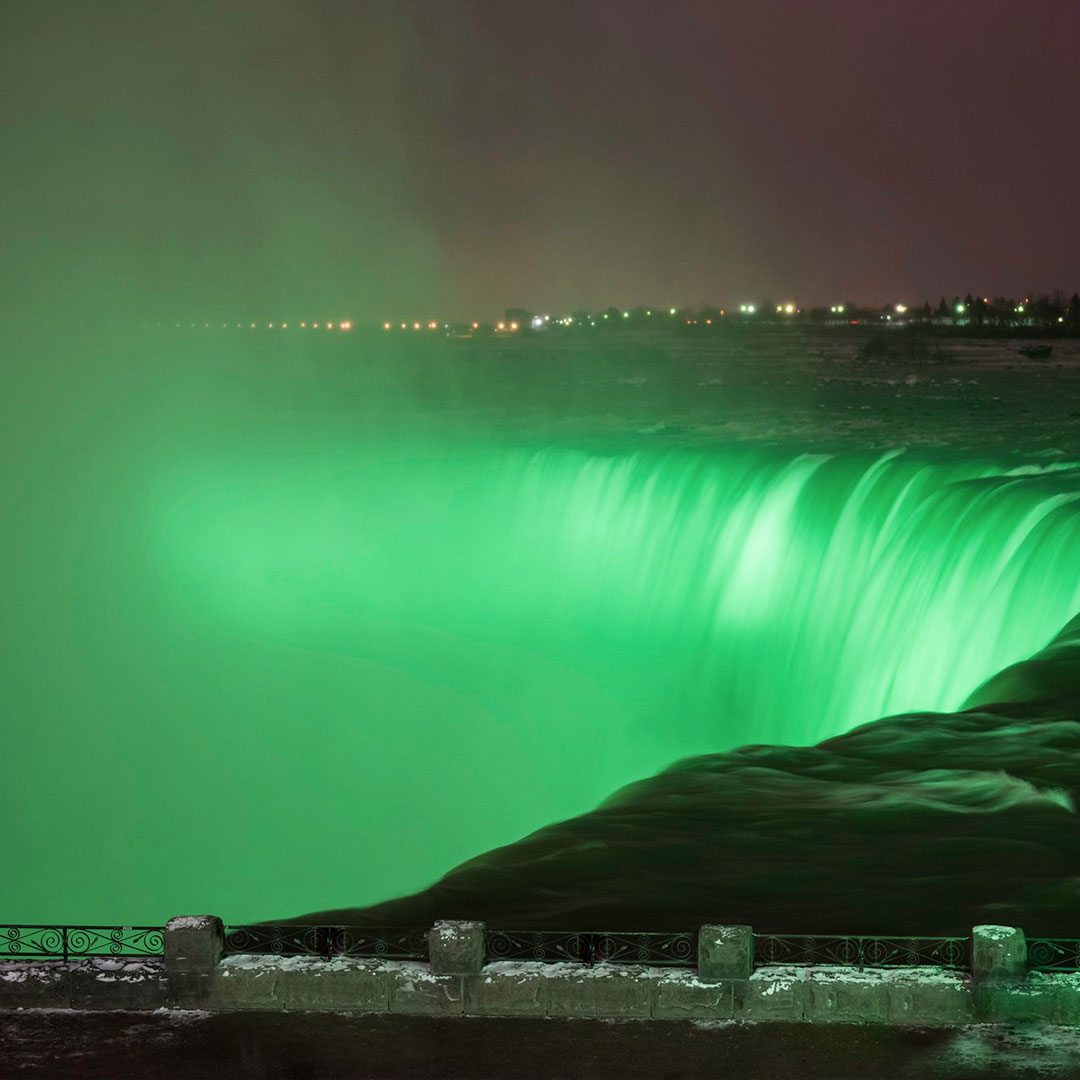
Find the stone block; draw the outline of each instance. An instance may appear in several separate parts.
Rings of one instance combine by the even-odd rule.
[[[953,1027],[970,1023],[974,1020],[975,1005],[971,978],[965,974],[936,968],[896,969],[890,973],[888,996],[888,1022],[896,1024],[907,1024],[928,1027]]]
[[[655,980],[653,1016],[662,1019],[730,1019],[734,1017],[734,985],[731,981],[717,982],[704,981],[696,973],[689,971],[669,971]]]
[[[227,1011],[234,1010],[275,1010],[279,1008],[277,985],[282,957],[254,955],[236,955],[225,958],[209,976],[203,976],[208,979],[204,1008]]]
[[[170,1007],[184,1009],[211,1009],[211,996],[216,976],[213,972],[175,972],[166,974]]]
[[[1044,982],[1052,992],[1055,1003],[1055,1023],[1072,1026],[1080,1026],[1080,973],[1066,973],[1034,973],[1028,977],[1032,982]]]
[[[804,1019],[811,1022],[885,1023],[888,1015],[888,983],[884,973],[877,970],[859,970],[851,968],[818,968],[810,971],[804,987]]]
[[[437,974],[451,974],[460,975],[478,973],[484,965],[484,923],[474,921],[438,921],[429,933],[429,954],[431,970]]]
[[[1027,947],[1024,932],[1019,928],[991,925],[980,925],[972,929],[972,967],[975,980],[981,982],[993,980],[1022,978],[1026,972]]]
[[[976,985],[976,1002],[977,1014],[982,1021],[993,1023],[1055,1023],[1058,1013],[1059,995],[1055,986],[1042,981],[1032,982],[1016,980],[1010,982],[990,982]]]
[[[0,963],[0,1009],[33,1008],[66,1008],[70,1006],[70,966],[59,962],[12,961]]]
[[[547,965],[539,963],[497,962],[486,966],[480,974],[465,977],[465,1013],[470,1015],[491,1016],[546,1016],[549,1006],[549,990],[552,979]]]
[[[162,962],[101,957],[88,960],[72,967],[70,973],[71,1006],[80,1009],[137,1010],[166,1007],[170,1001],[169,987]]]
[[[207,972],[212,971],[222,958],[224,945],[224,931],[222,920],[215,916],[204,915],[200,916],[180,916],[170,919],[164,928],[163,941],[165,966],[168,973]]]
[[[457,1015],[462,1013],[464,1005],[463,976],[434,974],[426,963],[405,961],[388,965],[387,972],[389,990],[388,1005],[391,1012],[413,1013],[437,1015]]]
[[[799,1021],[803,1019],[806,1006],[806,992],[807,972],[802,967],[762,967],[754,972],[749,979],[733,983],[735,1012],[738,1018],[751,1020]]]
[[[274,993],[279,1008],[292,1011],[386,1012],[389,1004],[389,978],[383,962],[342,959],[328,961],[309,957],[290,957],[279,960]]]
[[[1033,972],[1024,979],[978,985],[976,991],[982,1020],[1005,1023],[1048,1023],[1075,1027],[1080,1025],[1080,973],[1056,972]]]
[[[591,967],[575,964],[551,965],[551,983],[549,991],[549,1015],[565,1017],[618,1018],[650,1017],[652,1013],[653,993],[656,978],[649,976],[646,970],[635,966],[609,965],[602,964]]]
[[[700,928],[698,955],[698,974],[704,981],[744,980],[749,978],[753,969],[754,944],[752,927],[746,926],[729,926],[705,925]]]

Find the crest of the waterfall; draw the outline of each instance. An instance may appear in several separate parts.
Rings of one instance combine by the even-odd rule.
[[[1080,606],[1080,568],[1070,556],[1080,539],[1080,475],[1066,469],[1005,471],[986,465],[940,463],[894,452],[875,458],[784,456],[749,450],[710,455],[679,453],[604,458],[552,451],[537,455],[524,470],[514,515],[521,527],[512,546],[531,549],[540,602],[573,603],[600,635],[655,643],[658,653],[676,641],[694,686],[693,714],[709,714],[721,745],[750,741],[811,742],[883,714],[912,710],[955,708],[984,678],[1039,648]],[[669,714],[656,719],[675,728],[688,717]]]

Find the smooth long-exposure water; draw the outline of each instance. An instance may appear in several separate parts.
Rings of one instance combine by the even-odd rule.
[[[1039,469],[923,452],[803,452],[757,445],[655,446],[646,438],[607,447],[509,432],[373,423],[377,399],[350,410],[297,375],[274,391],[223,366],[193,373],[77,374],[78,394],[28,381],[23,422],[35,439],[13,439],[16,463],[5,480],[14,527],[5,535],[6,762],[9,865],[35,866],[34,874],[8,875],[2,890],[7,921],[156,922],[178,912],[212,910],[236,921],[373,901],[421,887],[463,858],[594,806],[616,788],[680,758],[749,743],[811,743],[893,711],[955,709],[985,678],[1040,648],[1080,607],[1080,476],[1069,468]]]

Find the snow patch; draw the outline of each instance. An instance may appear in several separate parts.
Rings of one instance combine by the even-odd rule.
[[[170,919],[166,925],[166,930],[196,929],[211,928],[216,924],[216,918],[213,916],[204,916],[181,916]]]

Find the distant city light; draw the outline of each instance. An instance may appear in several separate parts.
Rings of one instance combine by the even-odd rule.
[[[669,309],[669,314],[670,316],[674,316],[677,314],[677,310],[674,306]]]
[[[515,331],[519,330],[519,324],[516,322],[510,322],[510,330]]]
[[[501,331],[505,331],[506,326],[504,322],[497,322],[497,330]]]
[[[626,319],[630,317],[630,312],[625,310],[622,314],[622,318]]]
[[[390,331],[393,325],[389,322],[384,322],[383,327],[384,331]]]
[[[471,325],[472,325],[472,329],[475,330],[479,329],[479,323],[474,321]]]
[[[962,303],[958,303],[955,309],[957,314],[963,314],[966,310],[966,306]]]
[[[350,320],[346,320],[340,323],[340,329],[343,330],[348,331],[352,329],[352,324]]]
[[[419,331],[421,328],[421,323],[419,322],[414,322],[413,327],[414,331]]]
[[[756,311],[756,305],[749,303],[740,304],[740,313],[754,315]]]
[[[428,322],[428,329],[437,329],[437,322],[433,320]]]
[[[788,303],[784,305],[784,313],[788,315],[793,315],[797,311],[795,303]]]
[[[902,303],[897,303],[895,306],[895,312],[901,315],[906,313],[908,309],[906,305]]]

